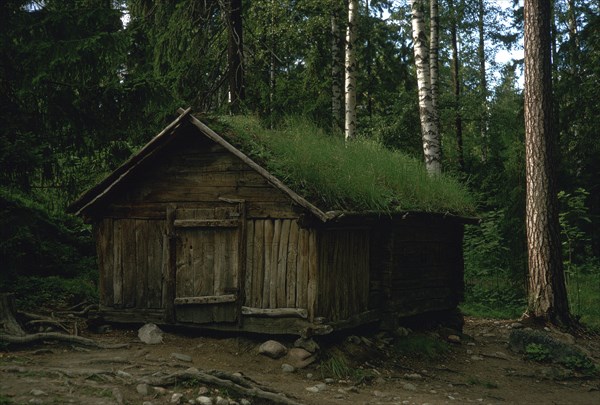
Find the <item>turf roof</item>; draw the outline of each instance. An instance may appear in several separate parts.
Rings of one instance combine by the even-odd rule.
[[[465,187],[455,179],[445,175],[433,177],[427,175],[423,163],[400,152],[387,149],[373,141],[361,140],[345,143],[341,137],[330,136],[308,121],[290,118],[279,130],[265,130],[255,117],[231,117],[220,117],[212,125],[219,127],[218,131],[244,153],[261,165],[291,188],[324,211],[337,210],[360,212],[396,213],[410,211],[444,213],[465,216],[474,214],[474,200]]]

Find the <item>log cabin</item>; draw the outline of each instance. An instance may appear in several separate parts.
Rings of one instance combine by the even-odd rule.
[[[397,212],[393,213],[326,211],[296,192],[186,110],[180,109],[179,116],[137,153],[71,204],[69,210],[93,225],[99,271],[100,314],[108,321],[130,323],[149,322],[223,330],[309,336],[376,322],[393,327],[401,318],[420,314],[455,310],[463,295],[463,228],[468,219],[457,215],[427,212]]]

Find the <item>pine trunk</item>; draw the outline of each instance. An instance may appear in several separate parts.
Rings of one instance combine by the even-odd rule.
[[[241,103],[244,98],[244,89],[243,44],[242,21],[242,0],[229,0],[228,4],[228,49],[229,97],[230,109],[233,114],[239,112]]]
[[[425,28],[424,14],[423,10],[424,0],[411,0],[411,8],[413,41],[419,98],[419,107],[425,163],[427,171],[431,175],[437,175],[441,173],[441,155],[439,133],[435,120],[436,114],[434,107],[432,98],[429,59],[429,53]]]
[[[358,8],[358,0],[349,0],[348,7],[348,24],[346,32],[345,74],[345,137],[346,141],[350,140],[355,138],[356,130],[356,63],[355,48],[357,25],[356,27]]]
[[[525,84],[526,178],[526,219],[529,273],[529,288],[528,311],[531,316],[555,323],[567,324],[571,322],[564,279],[559,232],[558,216],[553,154],[555,145],[552,111],[551,33],[550,4],[547,0],[525,0],[524,10],[525,14]]]
[[[478,32],[479,36],[478,47],[478,52],[481,93],[482,110],[480,119],[481,149],[481,158],[484,162],[487,160],[489,152],[488,141],[488,135],[487,135],[489,123],[488,114],[488,87],[486,75],[485,39],[485,33],[484,16],[485,9],[484,4],[484,0],[478,0]]]
[[[451,36],[452,58],[452,80],[454,99],[454,116],[457,147],[458,162],[460,170],[464,171],[463,133],[462,123],[461,102],[460,62],[459,62],[457,27],[458,23],[457,12],[455,8],[453,0],[448,0],[449,10],[451,14]]]

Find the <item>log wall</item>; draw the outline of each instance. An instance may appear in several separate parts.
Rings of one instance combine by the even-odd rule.
[[[328,321],[344,320],[368,310],[369,298],[369,261],[370,257],[369,236],[370,232],[366,230],[345,230],[325,230],[321,232],[319,240],[319,265],[317,313]]]
[[[391,231],[390,252],[391,266],[383,266],[389,273],[382,276],[389,285],[389,306],[397,315],[406,316],[425,312],[454,309],[462,298],[463,286],[462,225],[449,225],[441,223],[436,226],[431,226],[415,224],[397,226]]]
[[[309,310],[309,316],[314,314],[314,302],[316,298],[316,282],[315,277],[318,272],[316,261],[309,259],[316,254],[316,231],[300,228],[296,219],[254,219],[247,221],[246,232],[246,256],[245,305],[249,307],[266,309],[283,308],[299,308]],[[309,291],[311,284],[314,289]]]
[[[105,218],[95,226],[96,241],[100,276],[99,284],[100,304],[105,307],[151,309],[158,309],[163,308],[163,299],[166,250],[167,246],[164,228],[164,221],[132,219],[119,219]]]

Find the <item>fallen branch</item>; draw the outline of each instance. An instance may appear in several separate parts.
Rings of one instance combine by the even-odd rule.
[[[140,382],[155,386],[168,386],[188,380],[194,380],[206,384],[213,385],[234,391],[242,395],[256,398],[268,401],[273,404],[292,405],[301,405],[300,403],[285,396],[286,394],[269,391],[242,377],[231,375],[223,372],[219,372],[219,377],[202,372],[196,369],[189,369],[185,371],[173,373],[163,377],[146,377],[141,379]]]
[[[0,342],[3,342],[11,344],[27,344],[47,340],[58,341],[77,344],[92,347],[106,349],[116,349],[130,346],[127,344],[109,344],[99,343],[91,339],[85,338],[78,336],[67,335],[59,333],[51,333],[39,333],[22,336],[17,336],[0,333]]]

